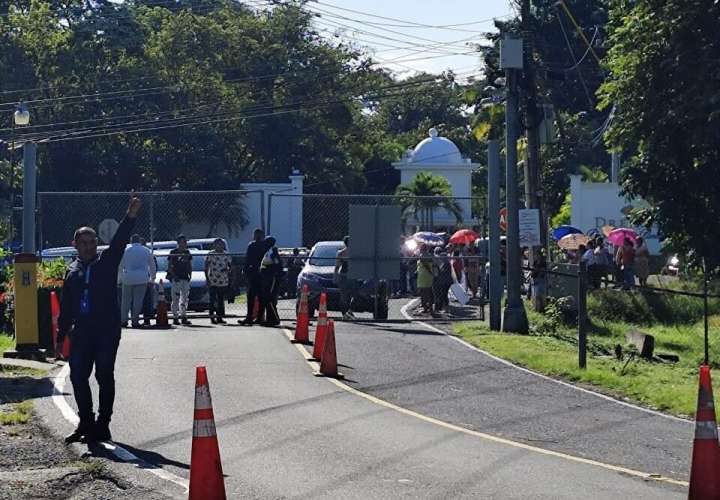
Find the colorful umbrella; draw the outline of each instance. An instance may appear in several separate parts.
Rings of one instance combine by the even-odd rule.
[[[582,234],[581,230],[572,226],[566,225],[562,225],[552,230],[552,237],[557,241],[568,235],[573,234]]]
[[[634,229],[627,228],[617,228],[610,232],[607,238],[610,243],[615,246],[623,246],[625,239],[630,239],[634,244],[638,236]]]
[[[565,250],[577,250],[580,245],[587,245],[590,239],[588,236],[581,234],[573,233],[565,236],[558,241],[558,246]]]
[[[443,238],[439,235],[435,233],[429,232],[418,232],[411,237],[417,242],[429,246],[444,246],[445,242]]]
[[[469,245],[475,242],[479,237],[479,236],[476,232],[469,229],[463,229],[454,233],[450,238],[449,242],[456,245]]]

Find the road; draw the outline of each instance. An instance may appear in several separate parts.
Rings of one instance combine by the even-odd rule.
[[[635,445],[621,441],[629,436],[647,450],[638,429],[681,428],[692,434],[690,425],[652,416],[588,395],[548,382],[513,373],[514,368],[485,366],[485,357],[447,337],[407,326],[338,325],[338,352],[350,385],[411,410],[471,429],[518,440],[521,444],[505,443],[413,415],[353,393],[326,379],[312,377],[310,367],[280,329],[212,327],[208,323],[171,331],[126,331],[117,361],[118,398],[113,427],[115,440],[138,456],[182,478],[187,478],[190,455],[195,365],[204,364],[208,369],[229,498],[578,498],[592,492],[592,498],[679,498],[686,495],[684,488],[666,482],[646,481],[597,465],[579,462],[575,457],[592,458],[611,465],[623,465],[649,473],[666,469],[683,479],[679,457],[666,462],[658,458],[642,462],[635,453],[624,454]],[[549,455],[526,444],[569,453]],[[167,492],[180,499],[185,493],[168,486]],[[658,443],[654,455],[665,451],[665,443]],[[598,424],[598,418],[614,421],[613,425]],[[554,436],[554,443],[542,439],[546,435]],[[58,430],[68,430],[71,426],[65,422]],[[592,436],[583,442],[582,434]]]

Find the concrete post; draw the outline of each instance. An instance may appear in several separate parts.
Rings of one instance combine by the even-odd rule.
[[[501,331],[501,301],[504,288],[501,273],[500,248],[500,227],[499,223],[500,201],[500,157],[498,140],[489,140],[488,145],[488,224],[489,228],[488,245],[488,256],[490,267],[489,284],[488,288],[489,296],[489,325],[491,330]]]

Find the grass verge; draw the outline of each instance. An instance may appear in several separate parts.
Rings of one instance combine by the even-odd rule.
[[[12,349],[14,346],[14,341],[11,336],[4,332],[0,332],[0,355],[6,351]]]
[[[31,401],[23,401],[23,402],[11,405],[9,411],[0,412],[0,425],[15,425],[28,423],[32,415],[33,406]]]
[[[578,369],[577,333],[573,326],[559,325],[552,334],[520,336],[491,332],[485,323],[460,324],[455,327],[455,333],[470,343],[494,355],[537,372],[594,388],[598,391],[648,407],[680,416],[693,417],[696,409],[698,367],[703,358],[703,322],[687,325],[660,325],[639,327],[624,322],[598,321],[591,326],[588,341],[587,369]],[[675,364],[650,362],[627,356],[620,362],[612,354],[616,345],[625,346],[625,333],[630,330],[638,330],[655,336],[656,352],[677,354],[681,361]],[[547,320],[543,316],[529,310],[528,314],[531,328]],[[720,349],[715,346],[711,349],[711,359],[720,360]],[[710,325],[720,326],[720,317],[714,316]],[[716,401],[720,394],[716,389]]]

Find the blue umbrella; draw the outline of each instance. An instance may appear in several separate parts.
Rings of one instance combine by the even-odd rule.
[[[583,234],[582,231],[572,226],[566,225],[562,225],[552,230],[552,235],[554,240],[558,241],[565,236],[572,234]]]
[[[420,244],[431,246],[444,246],[445,242],[443,237],[435,233],[429,232],[418,232],[411,237]]]

